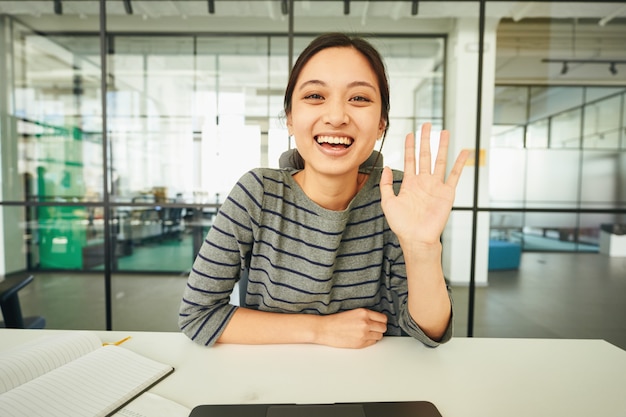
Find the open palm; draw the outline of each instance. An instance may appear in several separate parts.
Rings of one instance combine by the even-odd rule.
[[[445,178],[449,138],[449,133],[445,130],[441,132],[439,146],[433,170],[431,166],[430,134],[431,124],[424,124],[421,133],[419,159],[419,167],[416,171],[415,140],[413,133],[407,134],[405,146],[404,176],[398,196],[394,194],[392,173],[389,168],[385,168],[380,183],[382,209],[391,228],[401,241],[428,245],[438,242],[448,219],[454,201],[456,188],[464,165],[469,153],[465,151],[461,152],[457,158],[447,180]]]

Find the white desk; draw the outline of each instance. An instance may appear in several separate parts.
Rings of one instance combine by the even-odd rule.
[[[122,346],[147,356],[173,365],[177,371],[152,388],[152,392],[180,403],[190,408],[202,403],[290,403],[411,400],[428,400],[434,402],[445,417],[538,417],[542,416],[585,417],[626,417],[626,352],[602,340],[491,339],[483,338],[457,338],[435,349],[430,349],[409,338],[386,338],[374,346],[361,350],[345,350],[313,345],[281,345],[259,346],[219,345],[211,349],[198,346],[179,333],[131,332],[103,332],[97,332],[103,341],[116,341],[128,335],[133,337]],[[0,329],[0,351],[54,331]]]

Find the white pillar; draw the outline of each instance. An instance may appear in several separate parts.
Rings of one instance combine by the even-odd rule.
[[[0,201],[23,201],[23,179],[18,170],[18,139],[15,119],[12,116],[12,101],[13,93],[12,89],[13,83],[11,67],[12,60],[10,44],[11,40],[10,28],[7,17],[0,17],[0,185]],[[24,220],[24,207],[16,206],[0,206],[0,276],[26,269],[26,250],[23,230]]]
[[[476,18],[460,18],[449,34],[447,57],[446,92],[446,106],[445,113],[446,127],[451,133],[450,159],[447,165],[452,166],[454,160],[462,149],[474,149],[477,114],[479,47],[478,22]],[[493,113],[493,98],[495,78],[496,20],[488,19],[486,23],[484,43],[481,118],[481,161],[479,169],[479,193],[478,205],[484,207],[489,205],[487,160]],[[451,215],[443,235],[443,261],[444,275],[454,285],[468,284],[470,280],[471,265],[472,211],[454,211]],[[475,282],[477,286],[487,285],[489,226],[489,213],[478,213]],[[473,204],[475,167],[472,159],[466,166],[457,189],[455,206],[470,208]]]

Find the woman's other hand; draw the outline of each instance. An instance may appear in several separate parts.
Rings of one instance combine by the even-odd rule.
[[[319,316],[319,322],[316,331],[316,343],[322,344],[335,347],[348,348],[361,348],[370,346],[381,340],[387,329],[387,315],[363,308],[356,309],[334,314],[323,316]]]

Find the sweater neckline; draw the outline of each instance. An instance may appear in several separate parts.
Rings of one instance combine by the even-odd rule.
[[[301,169],[288,169],[284,170],[287,183],[291,188],[297,203],[305,208],[314,212],[319,215],[329,219],[342,220],[348,217],[353,208],[362,202],[367,199],[368,193],[372,192],[373,187],[377,184],[377,179],[379,180],[381,173],[381,168],[374,168],[369,173],[368,177],[363,185],[352,199],[344,210],[332,210],[324,208],[312,200],[303,190],[293,177]],[[362,174],[367,172],[360,171]]]

